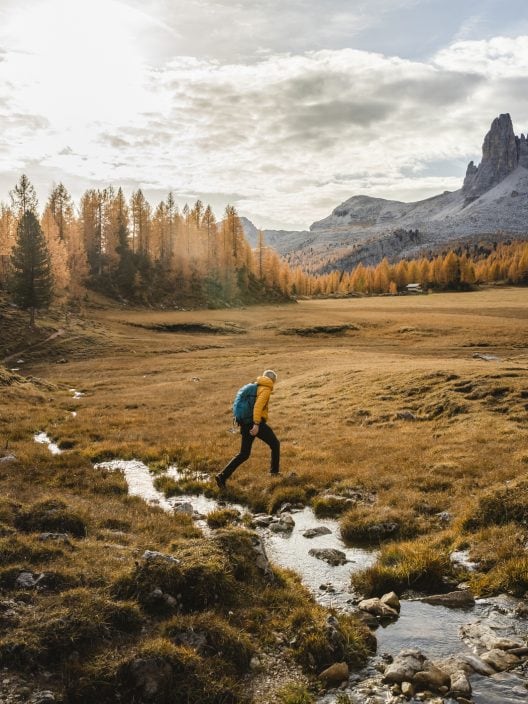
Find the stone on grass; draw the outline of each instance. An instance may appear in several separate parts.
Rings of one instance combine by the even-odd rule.
[[[33,693],[30,700],[30,704],[52,704],[57,701],[52,691],[48,690],[40,690]]]
[[[68,534],[62,533],[44,532],[46,533],[41,533],[38,537],[39,540],[44,542],[51,541],[61,542],[64,544],[71,545]]]
[[[347,662],[341,662],[339,663],[335,663],[319,674],[319,679],[329,685],[338,685],[342,682],[348,680],[349,674],[349,668]]]
[[[193,515],[194,509],[190,502],[181,502],[174,504],[173,510],[177,513],[182,513],[188,515]]]
[[[251,537],[252,548],[255,555],[255,563],[257,567],[263,574],[267,581],[271,583],[275,581],[275,575],[270,563],[262,539],[257,535],[253,534]]]
[[[28,589],[36,587],[41,581],[44,577],[43,573],[35,576],[30,572],[25,571],[20,573],[17,577],[15,582],[15,586],[22,589]]]
[[[142,556],[142,559],[147,560],[161,560],[172,563],[179,564],[180,560],[171,555],[170,555],[156,551],[148,550],[145,550]]]
[[[173,679],[173,671],[171,665],[160,658],[153,658],[139,658],[131,662],[129,666],[129,675],[135,689],[141,697],[149,701],[155,701],[158,696],[163,694],[172,685]]]

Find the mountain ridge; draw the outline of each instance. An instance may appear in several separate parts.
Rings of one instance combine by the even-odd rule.
[[[505,113],[494,119],[484,139],[480,164],[469,163],[464,181],[460,189],[441,193],[422,200],[408,203],[365,195],[354,195],[336,207],[329,216],[313,223],[309,230],[301,231],[264,230],[266,242],[295,265],[300,264],[315,272],[355,265],[361,261],[366,264],[375,263],[385,256],[392,260],[418,255],[424,251],[446,246],[452,241],[471,240],[484,236],[502,240],[512,237],[528,238],[528,141],[524,134],[519,137],[515,135],[510,115]],[[252,244],[256,243],[255,233],[245,232]]]

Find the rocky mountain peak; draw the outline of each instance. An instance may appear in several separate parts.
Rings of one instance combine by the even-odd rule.
[[[468,201],[474,200],[498,184],[520,165],[528,169],[528,142],[523,134],[520,138],[515,136],[512,122],[509,112],[493,120],[490,130],[485,137],[482,149],[482,161],[478,167],[471,161],[468,167],[462,190]]]

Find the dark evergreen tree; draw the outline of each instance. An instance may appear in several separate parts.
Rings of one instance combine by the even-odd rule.
[[[37,309],[49,307],[53,294],[53,282],[51,270],[51,264],[45,238],[35,213],[31,210],[26,210],[18,222],[16,243],[11,256],[12,273],[10,279],[10,289],[13,300],[19,307],[30,312],[30,326],[34,327],[35,315]]]

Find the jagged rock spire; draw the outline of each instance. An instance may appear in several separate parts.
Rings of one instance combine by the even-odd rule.
[[[482,160],[478,168],[470,161],[463,186],[463,192],[468,199],[475,199],[499,183],[520,165],[528,167],[528,144],[523,134],[521,138],[515,136],[510,114],[506,113],[493,120],[491,127],[484,140],[482,151]]]

